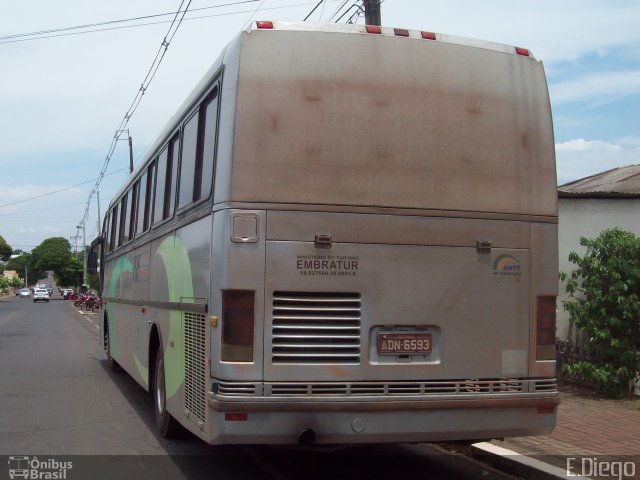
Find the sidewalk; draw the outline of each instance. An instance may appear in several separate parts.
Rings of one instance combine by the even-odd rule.
[[[550,436],[541,436],[507,438],[503,441],[492,441],[491,443],[515,452],[544,461],[562,468],[566,467],[567,457],[598,457],[609,460],[635,461],[640,471],[640,397],[620,400],[609,399],[590,390],[569,385],[561,388],[562,402],[558,410],[557,426]]]

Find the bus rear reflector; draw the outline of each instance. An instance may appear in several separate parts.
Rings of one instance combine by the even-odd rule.
[[[529,50],[524,48],[516,47],[516,52],[518,55],[527,56],[527,57],[531,55],[530,54]]]
[[[382,33],[381,28],[380,26],[371,25],[367,25],[366,28],[367,33],[377,34],[381,34]]]
[[[425,31],[421,32],[421,37],[424,39],[432,40],[436,40],[436,34],[431,32],[423,32]]]
[[[245,412],[225,412],[225,421],[247,421],[249,415]]]
[[[271,21],[257,21],[256,24],[258,29],[273,29],[273,22]]]
[[[540,414],[551,414],[555,413],[555,407],[553,406],[538,406],[537,409],[537,413]]]
[[[555,360],[556,315],[556,296],[538,296],[537,301],[536,326],[536,356],[537,360]]]
[[[240,362],[249,362],[253,361],[254,330],[254,304],[255,292],[250,290],[222,290],[222,334],[221,357],[221,361]]]

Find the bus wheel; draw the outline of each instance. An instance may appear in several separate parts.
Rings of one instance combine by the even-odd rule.
[[[105,320],[104,327],[104,349],[106,353],[108,362],[110,366],[112,371],[117,372],[122,372],[123,370],[121,366],[112,358],[110,348],[109,331],[108,324],[108,320]]]
[[[162,346],[158,346],[155,357],[155,363],[154,374],[152,380],[152,388],[153,404],[154,408],[156,425],[162,437],[167,438],[173,438],[179,433],[179,424],[170,414],[166,408],[166,398],[164,366]]]

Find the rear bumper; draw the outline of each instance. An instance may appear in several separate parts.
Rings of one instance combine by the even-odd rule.
[[[211,394],[209,401],[212,430],[209,442],[213,444],[295,444],[303,430],[314,430],[316,443],[327,444],[392,443],[425,442],[501,438],[511,436],[542,435],[550,433],[555,426],[557,406],[561,402],[558,393],[522,397],[500,398],[392,400],[387,398],[378,400],[354,399],[314,399],[296,400],[266,397],[247,399],[223,400]],[[246,412],[246,417],[234,415],[224,417],[227,412]]]
[[[561,403],[558,393],[550,396],[499,398],[465,399],[446,399],[392,400],[386,399],[373,401],[358,399],[343,400],[313,399],[292,401],[287,399],[279,399],[264,397],[258,400],[252,399],[235,399],[231,401],[209,398],[209,406],[214,410],[222,412],[273,412],[312,411],[316,412],[369,411],[392,411],[441,410],[508,408],[541,407],[555,407]]]

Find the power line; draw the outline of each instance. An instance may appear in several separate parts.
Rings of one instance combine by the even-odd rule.
[[[89,180],[67,187],[57,190],[25,199],[14,202],[9,203],[0,205],[0,208],[14,205],[27,202],[29,201],[48,196],[65,191],[93,182],[97,180],[97,178]],[[104,177],[108,176],[124,171],[123,168],[115,171],[108,174],[103,175]]]
[[[97,191],[102,179],[104,176],[121,134],[126,127],[141,101],[143,96],[153,79],[163,59],[170,44],[182,22],[193,0],[189,0],[183,12],[182,9],[185,0],[181,0],[179,8],[164,37],[153,61],[140,87],[136,93],[134,99],[115,132],[102,168],[94,186],[90,192],[87,201],[84,214],[82,218],[78,224],[83,226],[88,218],[92,199]]]
[[[319,0],[318,2],[306,16],[303,20],[304,21],[306,21],[313,13],[323,2],[325,0]]]
[[[171,23],[170,19],[169,20],[141,23],[136,24],[105,28],[100,28],[76,32],[54,34],[30,38],[7,39],[4,42],[0,36],[0,45],[28,41],[42,40],[47,39],[61,37],[72,36],[107,31],[127,29]],[[231,12],[207,15],[191,16],[184,18],[185,21],[228,16],[249,13],[255,14],[258,11],[257,10],[242,10]],[[313,5],[313,2],[305,2],[274,7],[258,8],[263,11],[278,10]],[[226,6],[248,3],[248,1],[241,1],[223,5]],[[341,0],[328,0],[327,3],[333,3]],[[250,0],[250,2],[256,2],[262,0]],[[208,8],[217,8],[215,7],[205,7]]]
[[[81,202],[78,202],[48,207],[38,207],[38,211],[51,210],[63,208],[69,206],[84,205],[85,201]],[[26,213],[33,213],[33,208],[28,210],[23,210],[15,212],[0,214],[0,217],[4,217],[14,215],[18,215]]]
[[[167,12],[161,13],[106,21],[80,25],[29,32],[0,36],[0,43],[5,43],[2,41],[20,38],[27,40],[32,40],[24,37],[30,37],[77,30],[116,24],[161,17],[178,14],[180,12]],[[248,3],[254,3],[261,0],[241,0],[230,3],[197,8],[190,10],[193,12],[220,8]],[[137,24],[129,27],[138,26]],[[82,34],[87,32],[78,32]]]

